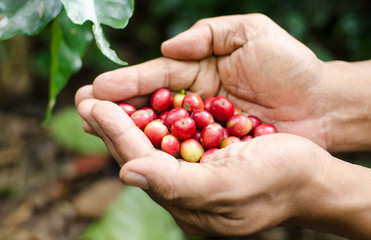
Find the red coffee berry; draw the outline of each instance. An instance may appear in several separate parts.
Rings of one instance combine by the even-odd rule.
[[[255,130],[254,131],[254,136],[256,137],[269,134],[278,133],[278,132],[275,126],[271,124],[262,124],[258,126],[257,126]]]
[[[182,105],[181,106],[185,109],[190,113],[191,113],[197,109],[204,109],[204,104],[200,96],[196,94],[192,93],[190,93],[185,95],[182,101]]]
[[[221,96],[217,97],[216,96],[210,104],[210,112],[216,121],[224,122],[230,117],[234,114],[234,107],[232,103],[228,98]]]
[[[124,103],[119,103],[118,106],[120,106],[125,112],[128,116],[132,116],[130,115],[136,111],[136,109],[132,104],[123,102]]]
[[[189,113],[183,108],[174,108],[176,109],[171,109],[167,114],[165,120],[165,125],[170,129],[172,124],[177,120],[180,118],[189,117]]]
[[[223,127],[218,123],[211,123],[202,130],[201,135],[200,141],[203,146],[208,149],[212,148],[216,148],[219,147],[221,142],[222,142],[224,134],[223,131]]]
[[[211,160],[211,158],[218,149],[219,148],[211,148],[213,149],[208,149],[202,156],[200,160],[200,163],[205,163]]]
[[[133,121],[135,124],[137,126],[143,131],[146,126],[152,121],[152,116],[145,110],[137,110],[130,116]]]
[[[236,114],[232,116],[227,120],[226,126],[228,130],[229,134],[234,136],[241,137],[249,133],[252,128],[252,124],[248,117],[242,114]]]
[[[251,132],[254,132],[255,128],[263,123],[262,122],[258,117],[257,117],[253,115],[249,115],[246,117],[248,117],[252,124],[252,127]]]
[[[163,88],[160,88],[152,95],[151,100],[151,104],[152,108],[156,110],[156,111],[163,112],[167,110],[168,110],[172,103],[172,96],[171,92],[167,89]]]
[[[196,125],[193,119],[189,117],[183,117],[185,118],[180,118],[174,122],[171,126],[171,132],[179,139],[184,140],[192,137],[196,130]]]
[[[195,122],[196,124],[196,128],[199,130],[201,130],[209,124],[214,122],[213,116],[207,111],[203,109],[197,109],[192,112],[191,117]]]
[[[177,156],[180,150],[180,143],[179,141],[174,135],[170,134],[168,135],[167,135],[162,139],[161,146],[162,151],[163,151],[173,156]]]
[[[210,105],[212,101],[215,97],[207,97],[207,98],[203,100],[204,104],[204,109],[210,112]]]
[[[224,148],[234,143],[242,141],[237,137],[235,136],[230,136],[224,139],[223,140],[220,145],[220,148]]]
[[[152,121],[144,128],[144,132],[153,145],[155,147],[159,147],[161,144],[163,138],[167,135],[168,135],[168,128],[162,123],[158,121]]]

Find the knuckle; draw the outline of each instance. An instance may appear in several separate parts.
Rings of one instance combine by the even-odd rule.
[[[93,93],[95,97],[104,99],[104,92],[100,91],[103,89],[104,89],[109,82],[112,81],[112,76],[111,72],[104,72],[96,77],[93,82]]]
[[[256,20],[266,21],[268,20],[269,22],[270,18],[266,15],[261,13],[251,13],[253,14],[248,14],[245,16],[250,16],[256,18]]]

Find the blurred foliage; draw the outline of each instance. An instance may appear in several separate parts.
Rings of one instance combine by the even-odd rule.
[[[51,59],[50,64],[47,64],[50,68],[49,102],[44,123],[48,122],[51,116],[51,112],[55,105],[56,97],[68,82],[72,74],[80,70],[82,63],[81,59],[92,39],[90,31],[85,22],[91,22],[90,27],[96,43],[100,50],[107,58],[116,63],[122,65],[127,65],[127,63],[121,60],[117,55],[115,51],[110,48],[110,44],[103,32],[102,24],[118,29],[124,29],[133,13],[134,5],[134,0],[109,0],[93,1],[71,0],[51,0],[47,1],[43,0],[4,0],[0,2],[0,41],[12,38],[18,34],[23,34],[29,36],[37,35],[44,27],[52,21],[51,34],[50,39]]]
[[[51,0],[46,2],[42,0],[4,0],[0,2],[0,40],[9,39],[18,34],[33,35],[38,33],[53,19],[58,15],[62,8],[62,3],[58,0]]]
[[[119,195],[102,218],[102,219],[91,225],[84,233],[81,238],[81,240],[100,240],[104,239],[117,240],[125,239],[136,240],[184,240],[186,239],[181,230],[176,225],[170,214],[150,199],[147,194],[138,188],[132,187],[126,187]]]
[[[82,128],[82,123],[81,118],[77,112],[76,108],[73,106],[69,106],[71,107],[66,107],[57,112],[52,119],[48,127],[54,139],[60,143],[61,145],[78,153],[85,154],[97,153],[98,154],[109,154],[102,140],[101,139],[86,133],[84,131]]]
[[[271,18],[296,38],[301,41],[315,52],[321,60],[331,60],[336,59],[350,61],[355,61],[371,59],[371,0],[330,0],[326,1],[316,0],[305,0],[301,1],[287,0],[268,0],[264,1],[256,0],[217,1],[207,0],[152,0],[150,1],[135,1],[135,11],[124,31],[110,28],[103,28],[113,47],[131,65],[161,56],[160,46],[163,41],[189,28],[199,19],[224,15],[253,13],[257,12],[265,14]],[[83,60],[84,64],[81,73],[73,75],[73,92],[80,86],[90,83],[100,73],[118,68],[120,66],[106,59],[95,45],[89,45]],[[43,79],[48,76],[47,64],[50,59],[47,47],[49,26],[34,40],[37,50],[33,53],[31,63],[36,75]]]
[[[371,1],[367,0],[305,0],[301,1],[287,0],[268,0],[264,1],[256,0],[217,1],[207,0],[152,0],[150,1],[135,1],[135,11],[124,31],[120,29],[108,28],[102,25],[103,29],[113,48],[131,65],[160,56],[160,46],[163,41],[189,28],[199,19],[224,15],[252,13],[257,12],[265,14],[271,18],[295,37],[313,50],[320,59],[327,60],[337,59],[349,61],[356,61],[370,59],[371,53]],[[82,58],[83,63],[82,71],[72,76],[73,83],[68,83],[71,89],[70,97],[78,87],[92,82],[94,77],[105,71],[116,69],[121,66],[104,57],[97,46],[90,44],[87,48],[85,54]],[[31,39],[32,47],[30,62],[31,69],[39,81],[38,86],[43,90],[50,75],[49,66],[52,58],[50,57],[51,27],[50,23],[41,33]],[[0,3],[0,10],[6,2],[15,3],[21,1],[6,0]],[[74,41],[69,41],[69,47],[74,45]],[[79,32],[85,29],[76,28]],[[61,58],[59,62],[66,62]],[[67,102],[64,98],[62,104]],[[73,103],[72,99],[68,103]]]
[[[144,47],[139,51],[140,60],[146,60],[160,55],[159,48],[161,42],[189,28],[199,19],[224,15],[253,13],[257,12],[266,14],[290,33],[309,47],[323,60],[339,59],[351,61],[369,59],[371,55],[371,2],[367,0],[330,0],[326,1],[318,0],[305,0],[301,1],[287,0],[268,0],[264,1],[254,0],[216,1],[210,0],[153,0],[148,2],[136,1],[136,11],[125,33],[121,33],[113,38],[130,46],[139,46]],[[124,36],[130,36],[131,40]]]
[[[74,24],[67,16],[65,11],[62,12],[53,22],[51,28],[51,56],[49,92],[49,105],[46,116],[45,122],[48,122],[51,116],[51,112],[55,104],[56,98],[60,91],[64,88],[72,74],[80,70],[82,66],[82,58],[93,38],[90,30],[90,26],[86,24],[82,25]]]

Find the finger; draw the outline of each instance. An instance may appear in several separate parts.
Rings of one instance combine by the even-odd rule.
[[[78,106],[80,102],[86,99],[94,99],[95,97],[93,95],[93,90],[92,85],[87,85],[82,87],[76,92],[75,99],[75,105]]]
[[[178,161],[174,159],[165,159],[160,157],[148,155],[148,157],[133,160],[124,165],[120,172],[120,177],[123,182],[127,184],[140,187],[148,190],[158,197],[158,201],[169,202],[175,206],[191,209],[210,210],[214,211],[216,204],[221,198],[220,193],[226,192],[230,192],[231,186],[221,182],[221,176],[231,175],[225,168],[216,168],[210,164],[203,164],[191,163],[183,161]]]
[[[85,132],[95,136],[99,137],[99,136],[95,131],[89,124],[87,121],[83,120],[82,125],[83,128]]]
[[[138,128],[127,114],[117,105],[111,102],[103,101],[99,101],[92,107],[92,115],[104,133],[104,134],[112,143],[116,151],[125,162],[137,158],[145,157],[153,154],[156,150],[142,130]]]
[[[199,71],[199,63],[190,61],[184,62],[163,58],[159,58],[138,65],[127,67],[104,73],[99,76],[94,80],[93,87],[94,96],[102,100],[119,101],[129,99],[134,97],[147,95],[162,87],[172,90],[177,90],[186,89],[190,87],[195,79]]]
[[[249,14],[247,15],[242,15],[226,16],[199,20],[193,27],[188,30],[163,43],[161,49],[164,56],[177,59],[188,60],[198,60],[213,55],[228,55],[248,42],[248,38],[253,37],[260,28],[258,23],[262,23],[262,18],[268,18],[260,14]]]
[[[87,85],[82,87],[76,92],[75,99],[75,105],[77,106],[83,101],[87,99],[94,99],[92,88],[92,85]],[[83,128],[85,132],[86,132],[93,135],[98,136],[97,134],[87,121],[83,120],[82,125]]]
[[[87,99],[79,103],[77,108],[80,115],[83,119],[83,124],[87,125],[89,126],[83,126],[85,131],[92,132],[97,136],[101,138],[105,144],[108,150],[118,163],[120,166],[125,162],[117,152],[115,147],[111,140],[105,133],[98,122],[95,119],[92,115],[92,110],[95,104],[99,102],[99,100],[93,99]]]

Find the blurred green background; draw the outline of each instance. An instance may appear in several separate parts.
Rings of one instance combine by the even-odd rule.
[[[70,204],[75,208],[75,196],[89,187],[97,180],[109,177],[117,179],[118,169],[112,159],[97,170],[72,177],[70,172],[66,175],[65,167],[82,160],[75,159],[90,153],[108,155],[99,140],[90,138],[81,130],[81,123],[73,106],[75,93],[79,87],[91,83],[97,75],[120,67],[103,56],[94,44],[90,44],[89,48],[83,60],[83,67],[78,73],[73,75],[65,88],[59,96],[51,124],[47,129],[41,127],[48,101],[50,52],[50,24],[39,34],[32,37],[17,36],[9,40],[0,42],[0,202],[0,219],[8,219],[7,223],[0,228],[0,239],[16,239],[9,230],[9,220],[16,232],[35,233],[31,230],[40,219],[50,219],[49,211],[55,211],[61,204]],[[371,58],[371,0],[304,0],[300,1],[290,0],[236,0],[232,1],[210,0],[137,0],[135,4],[134,14],[124,30],[120,30],[104,27],[107,38],[120,57],[132,65],[161,56],[160,46],[163,41],[189,28],[199,19],[224,15],[253,13],[257,12],[266,14],[296,38],[313,50],[319,58],[325,61],[336,59],[348,61],[359,61]],[[82,216],[77,213],[68,216],[64,207],[62,216],[55,217],[66,221],[58,228],[48,227],[54,231],[54,239],[77,239],[88,227],[92,221],[99,220],[100,216]],[[242,239],[341,239],[334,236],[299,228],[278,228],[271,231]],[[370,153],[351,153],[338,156],[370,167]],[[124,221],[114,214],[115,210],[110,210],[101,221],[93,225],[103,228],[116,220]],[[15,221],[13,216],[23,209],[25,203],[32,205],[29,216],[24,211],[21,220]],[[54,184],[62,188],[57,197],[50,198],[50,182],[54,190],[59,189]],[[42,205],[39,198],[46,194],[48,198],[47,204]],[[115,204],[112,209],[120,209],[121,204]],[[146,219],[146,212],[138,221]],[[133,197],[141,195],[135,191]],[[35,201],[35,191],[39,196]],[[131,209],[127,205],[123,209]],[[84,239],[94,239],[92,236]],[[33,239],[25,237],[20,239]]]
[[[223,15],[252,13],[257,12],[266,14],[296,38],[312,49],[320,59],[327,60],[337,59],[351,61],[356,61],[369,59],[371,54],[371,16],[370,11],[371,2],[367,0],[329,0],[325,1],[317,0],[305,0],[301,1],[287,0],[269,0],[263,1],[251,0],[218,1],[208,0],[153,0],[149,1],[135,1],[135,7],[134,14],[125,30],[116,30],[108,27],[104,28],[107,37],[120,57],[125,60],[131,65],[160,56],[160,44],[165,40],[185,30],[194,24],[198,19]],[[26,67],[30,74],[29,79],[32,83],[24,83],[26,89],[20,91],[20,95],[29,94],[41,101],[46,98],[48,91],[50,34],[50,25],[40,34],[27,40],[19,39],[18,45],[22,45],[24,57],[19,59],[19,47],[12,51],[8,45],[15,45],[16,40],[5,41],[0,43],[0,57],[2,65],[6,65],[9,60],[18,61],[18,68]],[[95,45],[91,43],[90,48],[84,58],[84,64],[82,70],[73,76],[70,83],[59,98],[59,107],[71,102],[72,96],[78,87],[91,82],[96,76],[105,71],[112,70],[119,66],[111,62],[98,51]],[[14,107],[3,103],[6,99],[2,99],[2,107],[9,108]],[[0,92],[5,98],[7,94],[4,87]],[[19,60],[26,66],[20,66]],[[14,80],[14,85],[18,81]],[[16,96],[7,96],[11,98]]]

